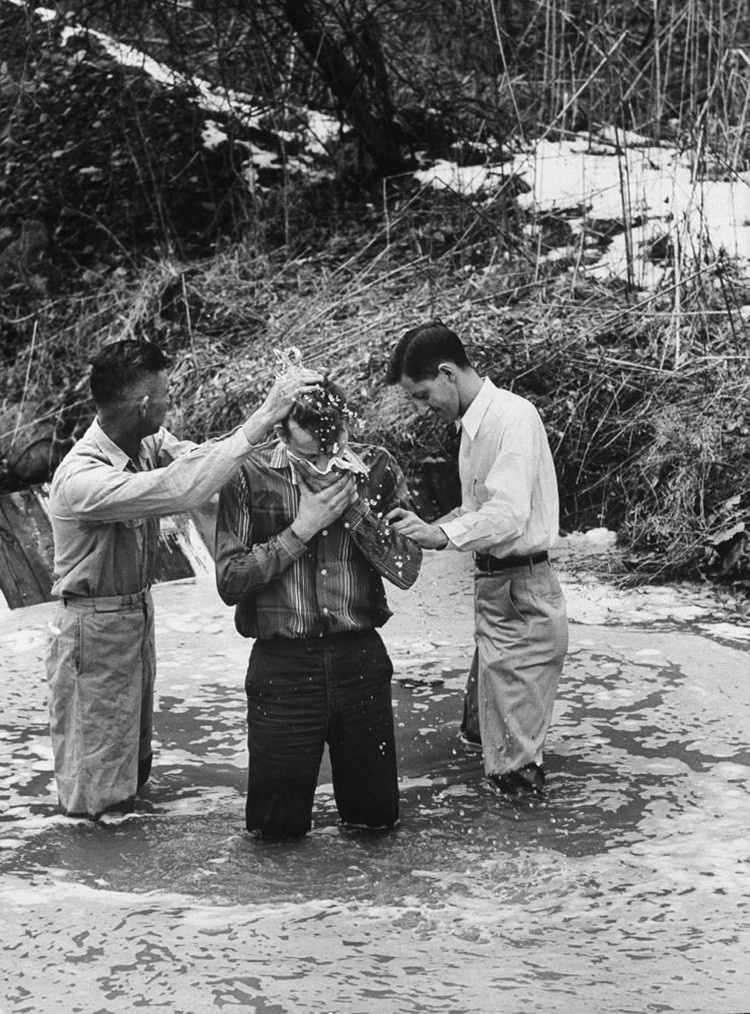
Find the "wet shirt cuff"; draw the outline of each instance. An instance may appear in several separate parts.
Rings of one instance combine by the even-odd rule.
[[[308,546],[295,533],[290,527],[280,532],[277,537],[279,544],[282,549],[291,559],[296,560],[302,557],[307,552]]]
[[[343,514],[344,526],[352,530],[359,528],[367,515],[371,513],[370,507],[366,500],[360,496],[359,499],[347,507]]]

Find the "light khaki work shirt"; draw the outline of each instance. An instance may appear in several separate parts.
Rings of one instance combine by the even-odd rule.
[[[252,449],[241,428],[225,437],[199,445],[180,440],[163,428],[142,441],[138,458],[135,462],[107,436],[96,420],[61,462],[52,480],[49,503],[55,546],[53,595],[62,598],[131,595],[152,584],[156,559],[160,516],[192,509],[205,503],[233,475]]]

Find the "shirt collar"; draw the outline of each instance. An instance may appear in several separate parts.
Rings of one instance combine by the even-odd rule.
[[[479,391],[464,414],[457,422],[457,429],[463,429],[471,440],[475,438],[483,419],[491,404],[497,389],[489,378],[485,378]]]
[[[124,470],[130,461],[130,457],[104,432],[96,417],[91,425],[91,434],[95,442],[99,448],[107,457],[115,467]]]
[[[285,442],[279,440],[271,454],[270,467],[277,469],[281,469],[291,467],[291,461],[287,453]]]

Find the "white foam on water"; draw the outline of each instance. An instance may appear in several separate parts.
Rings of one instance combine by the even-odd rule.
[[[224,780],[246,764],[243,690],[192,679],[205,665],[160,670],[160,701],[169,698],[170,711],[158,712],[159,742],[151,792],[156,813],[105,827],[32,813],[32,807],[55,803],[51,781],[43,778],[49,759],[42,671],[11,665],[9,722],[14,736],[0,747],[8,775],[0,783],[0,794],[15,816],[3,827],[4,855],[24,873],[0,881],[26,900],[1,912],[3,942],[23,952],[37,1009],[49,1010],[86,980],[99,1009],[120,1012],[104,997],[92,968],[110,991],[122,988],[130,1009],[159,999],[166,1008],[192,1012],[231,1003],[302,1010],[349,1009],[392,1014],[395,1000],[422,986],[437,1011],[510,1009],[560,1011],[585,1008],[605,1012],[613,989],[589,970],[606,968],[619,1002],[628,995],[631,1009],[646,1010],[652,998],[643,982],[684,977],[674,1003],[714,991],[744,959],[726,928],[750,925],[746,829],[748,825],[747,704],[744,656],[708,638],[612,627],[574,640],[548,740],[550,799],[540,808],[502,804],[485,789],[480,759],[453,748],[461,698],[449,731],[430,709],[439,695],[427,684],[400,692],[401,738],[447,737],[431,768],[407,767],[402,773],[402,830],[380,840],[348,834],[337,827],[331,784],[320,785],[316,798],[316,829],[300,846],[256,847],[242,831],[244,785]],[[157,641],[168,658],[190,661],[199,639],[157,626]],[[145,970],[151,991],[146,999],[125,968]],[[448,667],[446,653],[436,652],[434,665]],[[563,978],[540,978],[539,966]]]
[[[700,624],[700,628],[708,634],[714,637],[742,642],[746,642],[750,641],[750,629],[747,625],[726,622]]]

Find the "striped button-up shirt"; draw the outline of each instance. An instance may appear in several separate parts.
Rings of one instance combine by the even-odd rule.
[[[413,542],[394,532],[384,519],[391,508],[409,506],[409,498],[402,472],[390,454],[382,448],[364,445],[349,445],[367,467],[368,475],[356,475],[358,499],[307,544],[300,540],[290,527],[296,516],[301,496],[284,442],[278,440],[260,446],[220,494],[216,547],[216,569],[219,594],[227,604],[235,604],[235,625],[242,636],[262,638],[304,638],[327,634],[369,629],[382,626],[390,616],[382,577],[403,589],[412,586],[418,575],[422,557],[421,551]]]

